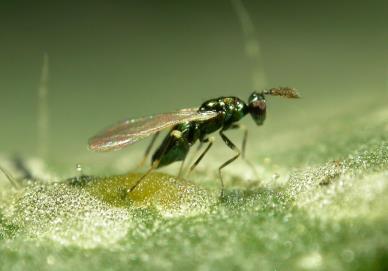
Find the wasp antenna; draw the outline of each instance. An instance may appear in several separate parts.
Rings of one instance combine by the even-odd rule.
[[[6,177],[14,188],[18,188],[19,187],[18,183],[14,177],[8,172],[3,168],[0,165],[0,170]]]
[[[281,87],[277,88],[272,88],[268,90],[265,90],[264,89],[263,94],[275,96],[282,96],[288,98],[300,98],[300,96],[297,91],[296,89],[288,87]]]

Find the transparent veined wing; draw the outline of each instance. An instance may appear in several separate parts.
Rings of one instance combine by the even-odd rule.
[[[89,149],[93,151],[101,151],[99,152],[107,151],[118,150],[156,133],[167,128],[174,126],[180,123],[191,121],[205,121],[216,117],[219,113],[211,111],[198,112],[198,108],[189,108],[174,112],[158,114],[140,118],[127,120],[118,123],[109,128],[106,129],[89,139]]]

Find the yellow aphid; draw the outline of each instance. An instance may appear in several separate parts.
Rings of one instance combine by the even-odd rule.
[[[86,191],[90,193],[94,196],[107,203],[119,207],[154,207],[163,213],[170,212],[175,212],[179,209],[183,211],[183,209],[188,209],[192,206],[209,206],[210,197],[206,191],[187,181],[162,173],[151,173],[144,179],[134,191],[128,192],[133,185],[142,175],[141,173],[130,173],[126,175],[122,175],[105,177],[99,177],[92,181],[87,183],[85,187]]]

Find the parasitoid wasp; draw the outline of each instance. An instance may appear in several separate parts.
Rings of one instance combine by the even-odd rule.
[[[257,125],[263,125],[266,115],[266,95],[279,96],[290,98],[300,98],[295,89],[287,87],[281,87],[277,88],[273,88],[259,92],[254,91],[248,98],[248,104],[237,97],[230,96],[211,99],[206,101],[198,108],[183,109],[175,112],[158,114],[136,119],[130,119],[120,122],[101,132],[89,139],[89,150],[102,152],[122,149],[128,145],[132,144],[152,135],[154,136],[145,152],[144,158],[142,163],[146,160],[159,133],[163,130],[169,128],[171,129],[152,156],[150,169],[127,191],[132,192],[144,178],[151,172],[156,169],[178,161],[184,161],[191,147],[198,141],[202,144],[207,143],[207,147],[200,155],[190,168],[190,172],[196,167],[211,147],[214,141],[213,137],[208,137],[212,133],[218,131],[224,143],[237,153],[221,165],[218,170],[221,187],[221,198],[223,195],[224,185],[221,170],[238,158],[241,153],[244,158],[245,149],[247,138],[247,130],[245,129],[241,150],[223,133],[227,130],[241,128],[243,127],[238,123],[245,115],[250,114]]]

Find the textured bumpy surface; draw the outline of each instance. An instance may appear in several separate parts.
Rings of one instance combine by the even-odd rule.
[[[388,270],[388,260],[388,111],[385,106],[373,105],[361,115],[342,112],[312,123],[307,130],[287,126],[281,133],[263,131],[265,140],[250,141],[249,160],[256,165],[257,177],[250,173],[250,169],[241,161],[228,168],[224,174],[226,183],[225,202],[217,202],[218,186],[215,169],[229,154],[221,145],[208,157],[189,182],[160,173],[151,174],[131,195],[126,192],[140,175],[136,174],[92,179],[84,182],[38,182],[15,190],[1,175],[0,222],[0,270],[239,270]]]

